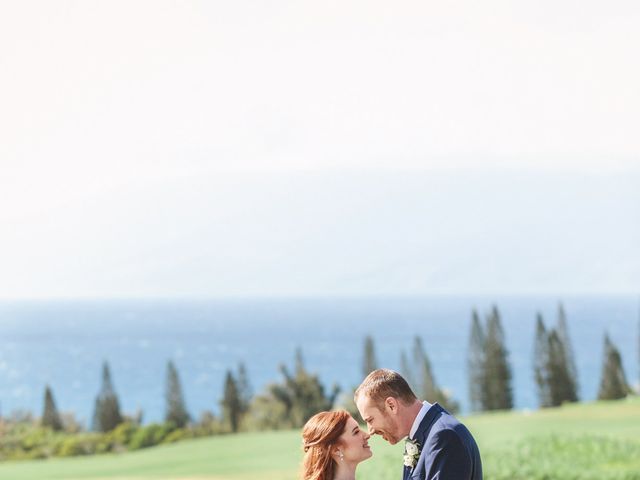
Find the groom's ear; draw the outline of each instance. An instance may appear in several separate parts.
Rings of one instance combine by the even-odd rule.
[[[393,397],[387,397],[385,400],[385,408],[389,413],[393,414],[397,414],[398,412],[398,408],[399,404],[397,399]]]

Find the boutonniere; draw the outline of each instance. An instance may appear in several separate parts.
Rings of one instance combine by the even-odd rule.
[[[416,465],[420,456],[420,444],[415,440],[407,439],[405,442],[404,461],[404,465],[408,467],[414,468]]]

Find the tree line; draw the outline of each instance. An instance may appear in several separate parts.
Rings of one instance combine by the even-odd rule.
[[[80,446],[68,439],[66,444],[52,450],[76,454],[109,451],[124,447],[134,449],[196,436],[237,432],[243,430],[265,430],[301,427],[310,417],[319,411],[340,407],[346,409],[359,419],[353,400],[354,386],[343,391],[336,384],[328,388],[305,365],[302,350],[298,348],[295,352],[292,366],[279,365],[280,380],[266,385],[261,393],[254,395],[244,363],[225,371],[222,396],[217,400],[219,415],[206,411],[199,420],[193,420],[187,409],[177,368],[171,360],[167,364],[165,382],[165,408],[164,423],[142,427],[142,412],[130,417],[122,413],[108,363],[102,365],[102,385],[96,397],[90,429],[107,437],[92,437],[92,446],[87,447],[86,442]],[[506,410],[513,408],[512,370],[500,313],[495,305],[482,319],[476,310],[472,310],[467,353],[469,403],[472,411]],[[577,368],[564,309],[559,305],[555,326],[547,327],[541,314],[536,315],[532,368],[540,408],[546,408],[580,400]],[[450,392],[440,387],[421,337],[415,336],[410,349],[400,351],[400,370],[419,398],[439,403],[452,412],[458,412],[460,405]],[[605,333],[600,385],[597,399],[616,399],[625,397],[632,391],[624,373],[620,352]],[[53,432],[81,433],[83,429],[72,419],[64,418],[58,411],[51,388],[47,384],[44,395],[44,406],[39,425]],[[373,336],[367,335],[364,339],[361,370],[363,377],[379,366]],[[0,441],[0,459],[4,447]]]
[[[210,411],[204,413],[205,421],[217,423],[217,432],[221,433],[252,429],[274,429],[301,426],[311,416],[319,411],[331,409],[334,405],[340,389],[336,384],[328,392],[317,375],[310,373],[305,366],[301,349],[296,349],[292,372],[286,365],[281,365],[279,369],[283,378],[281,382],[275,382],[266,386],[264,392],[258,395],[253,395],[246,367],[241,361],[236,371],[230,369],[225,372],[223,393],[218,402],[220,414],[216,416]],[[109,432],[126,422],[139,426],[142,422],[142,411],[133,416],[127,416],[121,411],[120,402],[113,383],[109,364],[105,361],[102,366],[102,380],[100,389],[95,399],[94,410],[90,430],[97,432]],[[185,428],[194,423],[187,409],[177,368],[170,360],[167,365],[165,385],[165,409],[164,422],[177,429]],[[43,413],[39,424],[55,431],[62,431],[67,427],[56,405],[52,389],[45,385]],[[73,430],[81,430],[77,425],[73,425]]]
[[[471,410],[476,411],[483,411],[513,408],[512,377],[505,340],[498,309],[494,306],[488,315],[484,327],[477,312],[473,310],[468,355],[468,375]],[[567,402],[579,402],[579,390],[578,375],[574,352],[570,339],[566,316],[562,303],[558,307],[556,326],[550,328],[546,327],[542,315],[537,313],[532,364],[533,376],[535,383],[540,408],[559,406]],[[605,332],[602,365],[597,400],[621,399],[633,392],[626,379],[619,351]]]
[[[475,412],[513,409],[512,370],[500,313],[494,305],[482,323],[478,311],[472,310],[467,357],[467,372],[470,410]],[[558,307],[556,326],[547,329],[541,314],[537,313],[532,365],[532,371],[536,388],[540,408],[559,406],[567,402],[579,402],[579,388],[577,368],[564,309],[561,303]],[[413,354],[411,363],[403,350],[400,356],[400,371],[420,398],[439,403],[452,412],[459,410],[459,403],[447,392],[438,387],[429,359],[423,347],[421,337],[414,338]],[[597,400],[622,399],[633,391],[626,379],[620,353],[605,332],[600,382],[597,394]],[[373,338],[367,335],[364,344],[363,376],[377,367]],[[638,349],[640,356],[640,335]]]
[[[138,425],[142,423],[142,412],[133,417],[127,417],[121,412],[120,403],[112,381],[109,364],[105,361],[102,367],[102,380],[101,387],[96,397],[91,426],[91,430],[99,432],[109,432],[125,421]],[[169,361],[167,365],[165,395],[166,405],[165,422],[171,424],[177,428],[184,428],[192,419],[187,411],[178,372],[173,362]],[[41,424],[55,431],[60,431],[64,429],[64,423],[57,408],[51,388],[47,384],[45,388],[43,413],[41,420]]]
[[[292,371],[285,364],[279,367],[283,381],[269,384],[261,394],[253,396],[245,364],[240,363],[236,371],[229,370],[225,373],[223,394],[219,402],[221,414],[219,420],[224,430],[294,428],[303,425],[309,417],[318,411],[333,408],[341,389],[336,385],[327,390],[318,377],[306,370],[301,349],[296,349]],[[512,370],[499,310],[495,305],[482,322],[477,310],[472,310],[467,359],[469,402],[471,411],[505,410],[513,408]],[[536,319],[532,366],[539,406],[543,408],[579,401],[578,374],[564,307],[559,304],[555,326],[547,328],[541,314],[537,314]],[[450,393],[439,387],[421,337],[415,336],[409,357],[404,350],[400,352],[400,371],[420,398],[439,403],[452,412],[457,412],[460,406]],[[600,385],[597,396],[599,400],[623,398],[632,392],[624,372],[620,352],[605,333]],[[102,371],[102,386],[96,398],[91,430],[108,432],[124,421],[108,365],[105,361]],[[182,429],[192,420],[186,407],[178,372],[173,362],[167,364],[165,395],[166,406],[165,421]],[[54,401],[51,389],[46,386],[42,424],[56,430],[61,430],[63,426]],[[362,367],[363,377],[378,367],[373,336],[367,335],[364,340]],[[349,400],[351,389],[340,398],[341,405],[356,413]]]
[[[300,350],[296,354],[294,375],[284,367],[280,367],[285,381],[269,385],[264,394],[256,397],[244,414],[250,419],[244,425],[262,428],[289,428],[302,426],[307,419],[318,411],[338,406],[349,410],[355,418],[360,418],[353,402],[354,386],[339,396],[339,389],[335,385],[328,395],[316,375],[312,375],[304,367]],[[500,312],[494,305],[482,322],[477,310],[472,310],[467,359],[470,407],[472,411],[510,410],[514,406],[512,369]],[[564,308],[559,304],[556,325],[547,329],[541,314],[537,314],[532,363],[532,375],[535,381],[539,406],[545,408],[579,401],[578,373]],[[410,350],[400,352],[400,371],[419,398],[439,403],[452,412],[459,412],[460,404],[449,392],[439,386],[421,336],[415,336]],[[620,353],[605,332],[602,365],[597,400],[622,399],[632,392],[624,372]],[[367,335],[364,339],[361,371],[363,378],[379,366],[373,336]]]

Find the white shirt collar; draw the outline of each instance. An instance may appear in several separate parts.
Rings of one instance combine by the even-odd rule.
[[[428,401],[423,401],[423,404],[414,421],[411,429],[409,435],[409,439],[414,439],[414,435],[415,435],[418,429],[420,424],[424,418],[426,414],[432,405]]]

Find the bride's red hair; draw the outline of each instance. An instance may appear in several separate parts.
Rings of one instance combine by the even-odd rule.
[[[346,424],[350,416],[348,412],[344,411],[334,411],[330,412],[322,412],[315,415],[309,419],[303,428],[302,435],[305,454],[302,467],[302,480],[333,480],[335,466],[335,462],[331,455],[331,448],[342,434],[345,430]]]

